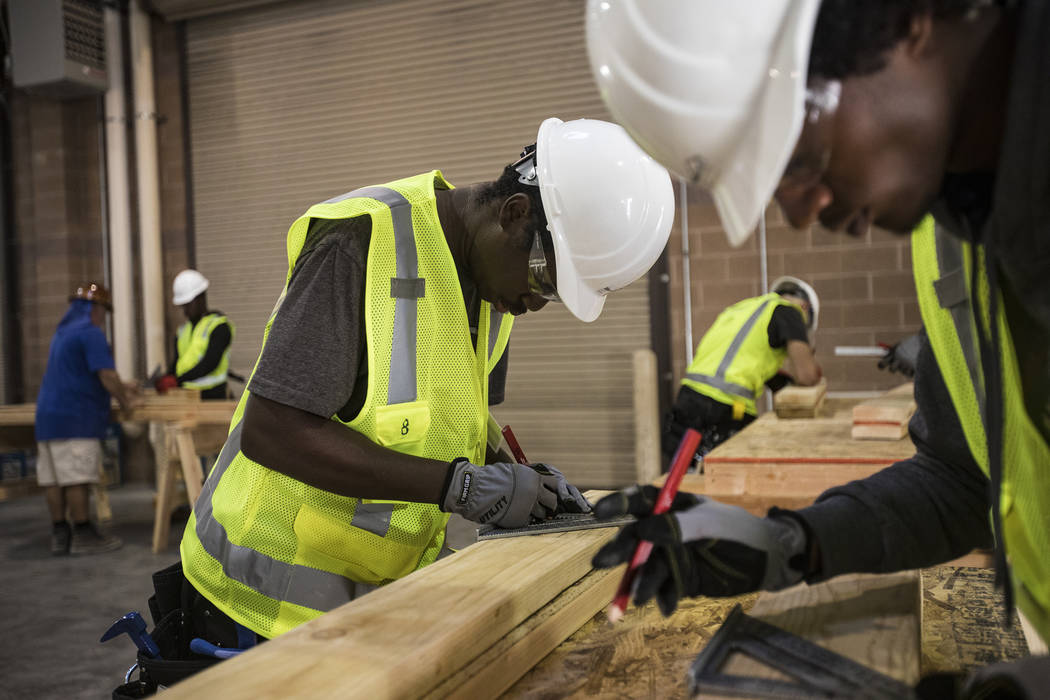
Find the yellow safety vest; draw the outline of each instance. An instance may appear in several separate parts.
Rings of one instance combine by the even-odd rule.
[[[802,311],[802,307],[776,294],[767,294],[737,302],[723,311],[704,335],[682,381],[682,385],[717,401],[734,407],[734,414],[745,413],[752,416],[757,414],[756,401],[763,393],[765,382],[776,374],[787,355],[786,347],[770,348],[768,337],[768,325],[777,306],[788,306]]]
[[[1033,424],[1024,405],[1022,382],[1005,312],[1000,308],[998,316],[1003,392],[1003,445],[1000,508],[1003,537],[1017,605],[1045,639],[1050,639],[1050,461],[1050,449]],[[972,308],[970,281],[976,248],[936,228],[932,217],[926,218],[913,233],[912,244],[914,275],[925,329],[972,455],[985,474],[989,476],[989,459],[984,420],[985,399],[977,333],[990,334],[990,317],[987,303],[983,304],[984,317],[977,321]],[[977,246],[979,298],[991,299],[983,266],[983,250]]]
[[[234,333],[234,325],[223,315],[208,313],[199,320],[196,325],[188,322],[180,327],[177,334],[177,348],[178,356],[175,369],[177,375],[181,375],[197,366],[206,353],[211,335],[215,328],[224,323],[229,326],[231,335],[231,346]],[[193,380],[184,382],[182,386],[189,389],[204,390],[218,386],[226,382],[229,364],[230,345],[228,345],[222,355],[220,362],[213,372],[206,376]]]
[[[354,191],[312,207],[290,227],[288,240],[289,280],[312,220],[371,216],[372,228],[366,272],[365,328],[368,364],[368,394],[359,415],[343,425],[390,449],[445,462],[462,456],[484,464],[487,439],[494,427],[487,409],[488,375],[506,348],[513,317],[496,312],[488,302],[481,302],[475,353],[457,271],[435,207],[435,188],[452,189],[438,170],[421,175]],[[317,489],[250,460],[239,449],[246,390],[235,412],[228,440],[206,482],[186,528],[181,547],[183,568],[192,585],[234,620],[265,637],[275,637],[352,599],[354,582],[382,585],[433,562],[442,547],[448,515],[432,504],[346,497]],[[264,331],[263,345],[282,301],[283,292]]]

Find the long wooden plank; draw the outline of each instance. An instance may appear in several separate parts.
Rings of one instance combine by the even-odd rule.
[[[449,698],[457,700],[481,700],[498,697],[549,653],[597,613],[607,606],[614,595],[625,567],[609,570],[595,570],[566,590],[457,673],[448,678],[427,695],[427,699]]]
[[[537,536],[490,540],[477,543],[430,566],[330,612],[282,636],[164,691],[171,699],[208,697],[221,687],[224,699],[303,697],[415,698],[425,694],[449,675],[470,662],[591,570],[590,559],[596,550],[615,533],[613,529],[606,528]]]

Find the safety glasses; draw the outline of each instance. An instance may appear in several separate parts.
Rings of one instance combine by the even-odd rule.
[[[841,83],[836,80],[811,80],[806,89],[803,126],[796,146],[778,185],[778,192],[809,188],[821,181],[829,165],[834,134],[834,121],[841,94]]]
[[[529,258],[528,279],[530,292],[551,301],[561,302],[555,282],[557,277],[553,253],[553,246],[549,233],[537,231],[534,236]],[[549,256],[545,250],[550,250]]]

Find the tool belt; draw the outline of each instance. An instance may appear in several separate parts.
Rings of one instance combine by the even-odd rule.
[[[237,646],[238,635],[235,623],[197,592],[184,576],[180,561],[153,574],[154,595],[149,598],[148,605],[155,627],[150,634],[160,650],[159,658],[150,658],[139,650],[136,660],[139,677],[136,681],[131,679],[135,666],[129,671],[124,683],[113,691],[113,700],[147,697],[217,663],[220,659],[195,653],[190,650],[190,641],[197,636],[219,646],[232,648]]]

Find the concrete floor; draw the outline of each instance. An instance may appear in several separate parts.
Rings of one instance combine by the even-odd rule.
[[[35,698],[92,699],[110,698],[112,689],[121,683],[126,670],[134,663],[135,647],[126,635],[103,644],[97,641],[115,619],[132,610],[140,611],[152,629],[147,600],[152,591],[151,574],[175,561],[184,523],[173,523],[170,550],[157,556],[151,553],[153,489],[143,486],[127,486],[109,490],[114,519],[108,529],[125,541],[123,549],[95,556],[53,557],[49,550],[50,526],[43,494],[0,503],[0,619],[5,627],[0,639],[0,700]]]

